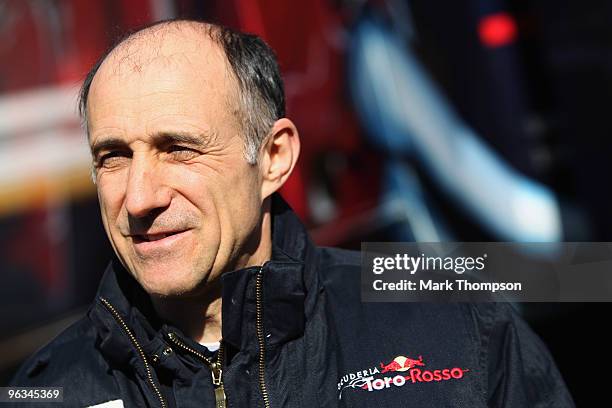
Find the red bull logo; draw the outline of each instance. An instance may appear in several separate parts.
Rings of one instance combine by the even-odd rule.
[[[392,387],[402,387],[408,384],[425,383],[458,380],[462,379],[469,369],[457,367],[436,369],[428,369],[418,368],[427,366],[420,355],[418,359],[414,359],[401,355],[396,357],[387,364],[381,362],[379,367],[375,366],[367,370],[363,370],[357,375],[351,373],[347,379],[343,379],[338,385],[340,392],[339,398],[342,399],[342,392],[347,388],[367,390],[369,392],[378,391]],[[396,376],[388,376],[378,377],[375,374],[396,373]]]
[[[390,363],[386,365],[381,362],[380,365],[381,369],[381,373],[392,372],[398,371],[399,372],[407,371],[412,368],[416,366],[425,366],[421,355],[418,360],[413,359],[403,356],[397,356]]]

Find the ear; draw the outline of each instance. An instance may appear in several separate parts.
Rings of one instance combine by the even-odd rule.
[[[299,135],[296,127],[292,121],[286,118],[281,118],[275,122],[269,134],[260,154],[260,168],[262,177],[261,198],[264,200],[278,190],[283,185],[290,175],[297,161],[300,150],[300,144]]]

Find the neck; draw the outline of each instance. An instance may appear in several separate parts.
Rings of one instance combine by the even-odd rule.
[[[182,298],[151,298],[156,311],[161,318],[172,323],[188,336],[199,343],[219,342],[222,337],[222,288],[220,276],[208,283],[204,291],[197,296]],[[258,243],[254,251],[238,258],[232,270],[261,265],[270,259],[272,246],[271,233],[271,220],[270,211],[266,208],[262,220],[262,224],[259,235],[254,239]]]

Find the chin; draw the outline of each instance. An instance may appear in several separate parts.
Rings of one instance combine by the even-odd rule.
[[[148,283],[142,285],[145,290],[150,296],[158,298],[162,298],[175,299],[189,297],[194,293],[194,289],[188,286],[177,286],[175,282],[164,283],[163,281],[158,283]]]
[[[167,272],[159,273],[148,271],[140,275],[137,280],[146,292],[151,296],[163,298],[177,298],[189,296],[197,289],[197,282],[194,282],[181,274],[174,273],[170,276]],[[167,268],[166,270],[172,270],[172,268]]]
[[[185,293],[185,289],[175,287],[168,285],[158,284],[154,285],[148,284],[150,285],[143,285],[146,292],[151,296],[159,298],[170,298],[181,297]]]

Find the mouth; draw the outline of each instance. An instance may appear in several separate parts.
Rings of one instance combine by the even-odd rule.
[[[190,230],[182,230],[180,231],[161,232],[142,234],[135,234],[131,235],[132,241],[136,252],[142,255],[152,254],[153,252],[173,250],[177,249],[177,245],[182,239],[186,237]]]
[[[185,231],[178,231],[176,232],[170,232],[151,234],[142,234],[132,235],[132,237],[135,243],[146,242],[152,242],[162,240],[168,237],[170,237],[181,233]]]

